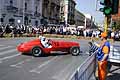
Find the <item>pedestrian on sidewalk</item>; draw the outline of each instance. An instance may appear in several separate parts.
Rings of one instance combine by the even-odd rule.
[[[102,34],[101,32],[100,38],[101,36],[101,40],[100,44],[96,44],[96,46],[100,47],[98,49],[97,55],[96,53],[97,57],[98,69],[98,79],[101,80],[106,80],[107,72],[107,65],[108,61],[107,63],[109,53],[110,51],[110,44],[108,40],[107,39],[107,34],[108,33],[104,32]]]

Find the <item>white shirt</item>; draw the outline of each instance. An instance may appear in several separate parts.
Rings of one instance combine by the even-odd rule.
[[[115,35],[113,31],[111,34],[111,37],[114,37]]]

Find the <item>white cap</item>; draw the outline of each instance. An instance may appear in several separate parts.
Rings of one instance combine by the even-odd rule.
[[[45,37],[43,36],[39,36],[39,39],[44,40],[45,40]]]
[[[39,36],[39,39],[43,38],[41,37],[43,36]]]

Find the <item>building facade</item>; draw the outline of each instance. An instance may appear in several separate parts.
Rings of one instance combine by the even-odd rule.
[[[36,25],[36,26],[40,24],[41,22],[42,15],[41,17],[42,11],[42,0],[0,0],[0,24],[15,24],[15,25],[19,24],[32,25]]]
[[[16,24],[32,25],[37,26],[41,24],[60,24],[62,21],[62,23],[71,24],[69,25],[75,24],[75,19],[74,21],[75,13],[75,7],[76,3],[75,0],[0,0],[0,24],[11,24],[11,25],[13,24],[18,25]]]
[[[85,24],[85,18],[84,14],[83,14],[77,10],[75,10],[75,25],[78,26],[84,26]]]
[[[68,4],[68,24],[73,25],[75,24],[75,19],[74,21],[75,13],[75,8],[76,4],[75,0],[67,0],[69,1]]]
[[[93,21],[94,23],[93,18],[90,14],[84,14],[85,16],[85,28],[92,28],[93,26]]]
[[[120,0],[119,1],[119,5],[118,10],[118,14],[112,15],[112,20],[116,22],[116,21],[120,21]]]
[[[75,18],[75,8],[76,4],[75,0],[61,0],[60,5],[61,5],[60,10],[60,22],[66,24],[74,25],[75,23],[74,16]]]
[[[59,24],[60,18],[60,0],[43,0],[43,2],[42,7],[43,5],[42,10],[42,24]]]

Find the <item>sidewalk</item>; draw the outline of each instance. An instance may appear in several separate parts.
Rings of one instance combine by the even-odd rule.
[[[118,66],[112,66],[111,71],[110,69],[110,73],[108,73],[107,78],[107,80],[120,80],[120,65]]]
[[[105,80],[120,80],[120,66],[112,66],[111,71],[110,69],[110,73],[107,74],[107,79]],[[93,74],[90,79],[91,80],[96,80],[94,74]]]

